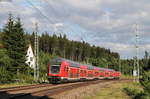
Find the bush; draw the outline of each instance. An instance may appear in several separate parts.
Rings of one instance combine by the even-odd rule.
[[[142,92],[138,90],[140,89],[131,88],[128,87],[124,88],[124,89],[128,95],[132,97],[133,98],[137,95],[141,93]]]
[[[145,92],[150,94],[150,70],[148,71],[146,73],[146,70],[143,74],[143,77],[141,81],[140,81],[142,85],[144,88],[144,90]]]
[[[6,83],[10,83],[12,80],[12,78],[10,74],[4,67],[0,67],[0,84]]]
[[[128,87],[124,88],[124,89],[129,96],[133,99],[150,99],[150,97],[149,93],[148,93],[144,91],[139,88],[131,88]]]
[[[142,92],[138,94],[133,98],[136,99],[150,99],[150,98],[149,94],[145,93],[146,92]]]

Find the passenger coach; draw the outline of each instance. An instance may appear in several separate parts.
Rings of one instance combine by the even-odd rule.
[[[48,79],[50,83],[56,83],[72,81],[81,81],[97,79],[119,79],[121,75],[121,73],[116,71],[112,69],[101,68],[94,66],[87,65],[81,64],[80,64],[76,62],[61,58],[55,58],[51,60],[48,64]]]

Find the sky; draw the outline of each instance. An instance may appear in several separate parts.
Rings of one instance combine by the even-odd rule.
[[[58,34],[66,34],[69,39],[71,40],[84,41],[94,45],[106,48],[119,53],[122,59],[129,59],[133,58],[136,54],[135,45],[135,35],[136,23],[138,26],[137,31],[139,35],[139,39],[138,43],[139,47],[139,58],[143,58],[145,50],[146,51],[150,52],[150,32],[149,34],[150,28],[150,5],[149,0],[0,0],[0,28],[2,29],[6,23],[8,18],[8,14],[11,12],[14,18],[19,17],[21,18],[24,27],[26,31],[30,33],[34,31],[35,25],[33,24],[38,23],[39,29],[39,35],[45,32],[47,32],[51,35],[55,33]]]

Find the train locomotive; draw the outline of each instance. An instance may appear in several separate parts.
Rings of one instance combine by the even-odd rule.
[[[102,68],[94,66],[82,64],[69,60],[62,58],[55,58],[51,60],[48,64],[48,74],[47,72],[49,82],[52,83],[57,83],[73,81],[84,81],[88,80],[105,79],[119,79],[121,75],[121,73],[112,69],[104,68]]]

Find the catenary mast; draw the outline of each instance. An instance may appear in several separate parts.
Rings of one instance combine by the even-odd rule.
[[[38,25],[36,22],[35,27],[35,31],[34,44],[34,50],[35,58],[35,62],[34,75],[34,80],[37,81],[39,80],[39,64],[38,63],[39,59],[38,55],[39,57],[39,48],[38,37],[37,32],[38,34]]]
[[[138,24],[135,24],[135,38],[136,36],[135,41],[135,45],[136,53],[136,57],[134,59],[134,72],[133,70],[134,81],[140,82],[139,81],[140,75],[139,62],[139,47],[138,43],[139,39],[139,33],[138,28],[139,28]]]

